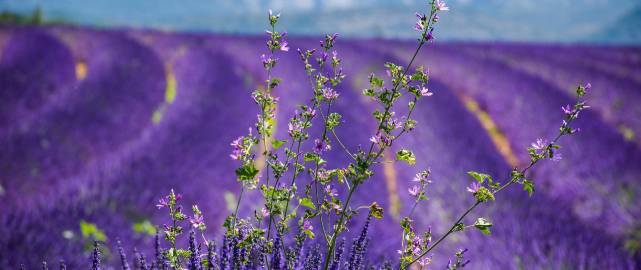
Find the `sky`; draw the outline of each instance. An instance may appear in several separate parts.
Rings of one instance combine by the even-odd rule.
[[[62,20],[76,24],[103,27],[150,28],[171,31],[186,31],[251,34],[262,33],[266,27],[266,10],[271,9],[282,14],[281,27],[292,34],[305,35],[317,35],[336,32],[353,37],[413,38],[414,12],[421,11],[427,12],[428,1],[408,0],[93,0],[0,0],[0,11],[7,10],[20,13],[28,13],[37,7],[41,8],[45,19]],[[641,1],[636,0],[445,0],[452,9],[442,16],[437,37],[443,40],[533,42],[552,43],[586,43],[641,44]]]

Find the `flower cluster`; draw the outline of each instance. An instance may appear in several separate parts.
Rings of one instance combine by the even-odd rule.
[[[449,9],[444,1],[438,0],[434,0],[431,4],[431,9],[429,15],[418,13],[416,13],[417,22],[415,23],[414,30],[421,32],[421,38],[419,38],[420,42],[432,42],[434,38],[433,35],[434,28],[434,24],[438,23],[440,19],[439,12],[444,11],[448,11]]]

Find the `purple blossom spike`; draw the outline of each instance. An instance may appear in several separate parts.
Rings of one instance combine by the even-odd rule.
[[[341,262],[341,258],[344,252],[345,246],[345,242],[347,241],[343,237],[337,248],[334,255],[333,259],[329,268],[331,270],[338,270],[339,267]]]
[[[100,254],[99,245],[98,241],[94,241],[94,246],[92,254],[92,263],[91,270],[99,270],[101,269],[100,264]]]
[[[130,270],[129,264],[128,264],[124,250],[122,247],[121,243],[118,239],[117,243],[117,247],[118,251],[120,257],[122,270]]]
[[[189,270],[200,270],[200,265],[201,267],[198,251],[196,246],[195,233],[192,229],[190,232],[189,239],[189,249],[190,253],[189,260]]]
[[[213,270],[215,269],[214,265],[216,264],[215,251],[216,247],[214,242],[212,241],[210,241],[207,246],[207,270]]]

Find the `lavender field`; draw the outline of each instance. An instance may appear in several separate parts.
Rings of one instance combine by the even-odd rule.
[[[217,226],[230,214],[229,197],[240,189],[229,158],[230,143],[246,131],[258,112],[249,94],[267,78],[259,57],[264,48],[264,37],[209,34],[185,34],[146,30],[103,30],[66,26],[0,26],[0,269],[14,269],[22,263],[29,269],[38,269],[41,260],[56,262],[63,258],[71,269],[80,269],[90,264],[91,225],[104,235],[106,263],[118,261],[115,244],[121,238],[126,251],[136,249],[151,257],[154,238],[150,225],[166,222],[164,212],[156,210],[156,200],[173,188],[185,197],[184,205],[198,204],[204,213],[210,236],[220,236],[222,229]],[[408,146],[415,150],[418,168],[432,168],[434,182],[429,192],[430,201],[418,208],[415,217],[419,225],[441,234],[474,199],[463,192],[470,181],[465,172],[476,169],[506,179],[512,167],[526,165],[530,158],[525,150],[535,139],[556,134],[562,114],[561,106],[574,102],[574,86],[591,81],[590,107],[576,123],[582,132],[563,142],[561,161],[546,162],[532,172],[538,190],[531,199],[519,188],[510,189],[479,210],[495,222],[491,238],[474,231],[456,235],[434,254],[434,268],[438,269],[458,247],[470,248],[468,269],[641,269],[641,47],[620,47],[577,45],[538,45],[527,43],[437,43],[418,54],[418,63],[430,68],[432,97],[416,109],[417,129],[392,147]],[[382,73],[384,62],[405,63],[413,52],[415,42],[377,39],[342,39],[335,45],[345,64],[346,81],[337,90],[341,96],[334,108],[343,115],[343,129],[336,131],[350,150],[366,145],[377,124],[369,114],[377,105],[361,94],[370,73]],[[367,204],[374,198],[385,208],[385,219],[372,221],[369,257],[383,259],[399,249],[399,217],[408,212],[414,200],[406,192],[417,169],[398,163],[384,163],[371,183],[355,194],[354,205]],[[284,98],[277,109],[277,137],[287,132],[287,121],[299,104],[311,99],[309,83],[295,48],[317,48],[317,38],[287,37],[292,51],[281,56],[274,73],[284,82],[273,94]],[[248,216],[260,202],[257,198],[244,200],[240,211]],[[347,163],[344,153],[332,150],[327,159]],[[302,147],[313,148],[311,141]]]

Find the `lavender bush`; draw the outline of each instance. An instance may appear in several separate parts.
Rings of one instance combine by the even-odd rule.
[[[134,269],[357,269],[375,268],[388,269],[429,268],[432,261],[431,252],[451,235],[474,229],[489,236],[493,224],[488,217],[469,218],[477,207],[495,200],[500,192],[516,184],[529,196],[533,195],[535,186],[528,173],[534,166],[544,160],[559,160],[559,140],[578,131],[571,126],[586,107],[583,97],[592,85],[588,84],[576,87],[577,103],[561,107],[564,116],[556,136],[548,140],[539,139],[528,147],[529,165],[509,171],[508,179],[500,180],[489,174],[469,171],[470,185],[465,190],[474,202],[459,215],[444,234],[433,235],[431,229],[417,229],[414,220],[416,207],[428,200],[432,178],[430,168],[418,169],[408,194],[415,200],[402,219],[398,250],[390,250],[387,260],[376,261],[367,256],[370,223],[383,218],[384,209],[374,200],[364,205],[354,205],[352,197],[368,185],[378,185],[371,180],[377,166],[391,161],[384,156],[392,154],[395,161],[415,165],[417,157],[411,149],[399,149],[391,154],[392,145],[414,129],[418,123],[412,115],[416,108],[438,92],[428,89],[430,74],[426,68],[412,66],[422,48],[433,43],[435,27],[442,12],[449,10],[443,1],[432,0],[427,14],[418,14],[415,28],[419,33],[418,44],[409,62],[404,66],[389,62],[385,64],[386,78],[372,74],[363,95],[380,105],[372,114],[377,125],[366,145],[352,150],[344,144],[337,131],[344,122],[340,114],[332,110],[341,93],[336,90],[345,78],[339,53],[334,48],[338,34],[328,35],[321,41],[319,49],[297,49],[309,83],[309,88],[313,94],[308,104],[300,105],[288,122],[288,137],[279,139],[274,136],[276,108],[280,98],[273,93],[284,81],[276,76],[279,54],[291,51],[284,32],[279,32],[276,27],[280,16],[269,11],[268,50],[259,57],[267,76],[263,86],[253,92],[252,97],[259,109],[257,120],[247,133],[231,142],[232,151],[229,157],[237,163],[235,174],[242,187],[236,198],[234,212],[225,219],[223,238],[217,243],[205,235],[204,215],[196,204],[186,211],[181,204],[182,195],[172,191],[155,205],[169,214],[169,222],[161,227],[162,235],[156,235],[154,256],[150,259],[135,250],[132,257]],[[239,210],[244,198],[251,192],[259,192],[263,203],[250,217],[241,217]],[[453,254],[445,269],[461,269],[471,262],[465,258],[468,250],[464,248]],[[342,237],[358,217],[365,217],[364,225],[351,242]],[[91,269],[101,269],[101,245],[96,241],[93,245]],[[325,158],[330,151],[340,152],[350,161],[345,164],[330,164]],[[125,250],[117,244],[123,270],[131,268]],[[318,133],[312,133],[312,126],[317,126]],[[62,261],[59,268],[66,269]]]

